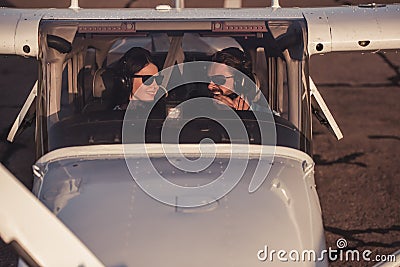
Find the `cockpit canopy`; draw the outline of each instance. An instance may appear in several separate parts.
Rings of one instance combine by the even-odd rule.
[[[161,132],[166,120],[185,121],[186,125],[178,124],[184,128],[180,133],[179,142],[188,143],[198,143],[204,138],[209,138],[218,143],[242,142],[241,138],[232,139],[219,121],[239,120],[245,125],[247,142],[255,144],[271,144],[275,142],[279,145],[297,148],[310,154],[310,141],[311,131],[309,95],[307,91],[307,57],[304,38],[305,24],[302,19],[291,20],[222,21],[208,20],[200,21],[84,20],[71,22],[67,20],[43,20],[40,26],[40,36],[41,84],[38,96],[37,110],[39,118],[38,134],[42,141],[38,143],[38,152],[42,154],[60,147],[83,145],[119,143],[123,142],[122,125],[129,119],[130,126],[140,121],[146,124],[146,131],[144,139],[131,138],[131,142],[161,142]],[[216,115],[211,119],[193,114],[190,105],[186,105],[184,112],[179,108],[183,103],[201,97],[213,99],[208,89],[208,64],[212,64],[212,54],[230,47],[237,48],[247,55],[251,61],[254,86],[256,93],[252,95],[248,102],[257,108],[246,110],[234,110],[235,117],[229,117],[232,112],[232,108],[223,108],[212,104],[203,108]],[[158,90],[154,110],[146,117],[137,116],[133,118],[126,115],[133,105],[127,100],[128,106],[121,109],[115,99],[122,93],[116,72],[121,57],[132,47],[140,47],[149,51],[163,77],[162,90]],[[276,135],[267,137],[275,141],[261,140],[264,125],[274,124]],[[169,123],[169,127],[173,127],[174,123]]]

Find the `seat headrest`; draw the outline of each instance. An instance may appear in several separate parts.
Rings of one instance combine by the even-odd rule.
[[[103,93],[106,89],[102,75],[107,70],[103,68],[101,68],[95,71],[93,78],[92,87],[93,96],[99,98],[101,98]]]

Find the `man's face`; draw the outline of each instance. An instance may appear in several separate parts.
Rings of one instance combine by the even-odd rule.
[[[209,82],[208,88],[213,94],[213,98],[217,100],[219,104],[224,104],[236,110],[249,110],[250,106],[247,99],[244,95],[233,94],[235,90],[234,85],[234,79],[233,74],[230,67],[226,65],[217,63],[213,63],[208,71],[208,75],[210,79],[210,84]]]
[[[215,95],[228,95],[234,92],[234,80],[233,75],[230,69],[227,65],[218,63],[214,63],[214,65],[213,63],[208,71],[208,75],[211,79],[211,81],[208,86],[208,89]],[[224,83],[222,84],[217,84],[223,82],[218,82],[218,80],[224,81]],[[213,76],[215,76],[215,79],[213,79]]]

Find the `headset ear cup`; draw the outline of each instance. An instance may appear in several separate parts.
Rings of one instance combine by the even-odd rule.
[[[116,73],[113,75],[114,85],[116,90],[121,90],[119,89],[126,90],[128,87],[129,89],[129,81],[126,76]]]
[[[113,89],[116,95],[118,95],[117,99],[121,99],[117,101],[119,101],[128,100],[130,96],[132,89],[132,80],[129,75],[129,73],[127,73],[124,63],[120,69],[116,68],[117,69],[114,68],[112,72],[113,80]]]

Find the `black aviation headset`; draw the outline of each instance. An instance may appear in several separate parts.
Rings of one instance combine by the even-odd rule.
[[[113,81],[114,90],[120,90],[122,95],[123,93],[126,97],[126,99],[128,99],[132,89],[132,75],[133,75],[129,69],[127,59],[127,54],[125,54],[119,61],[111,70]]]

